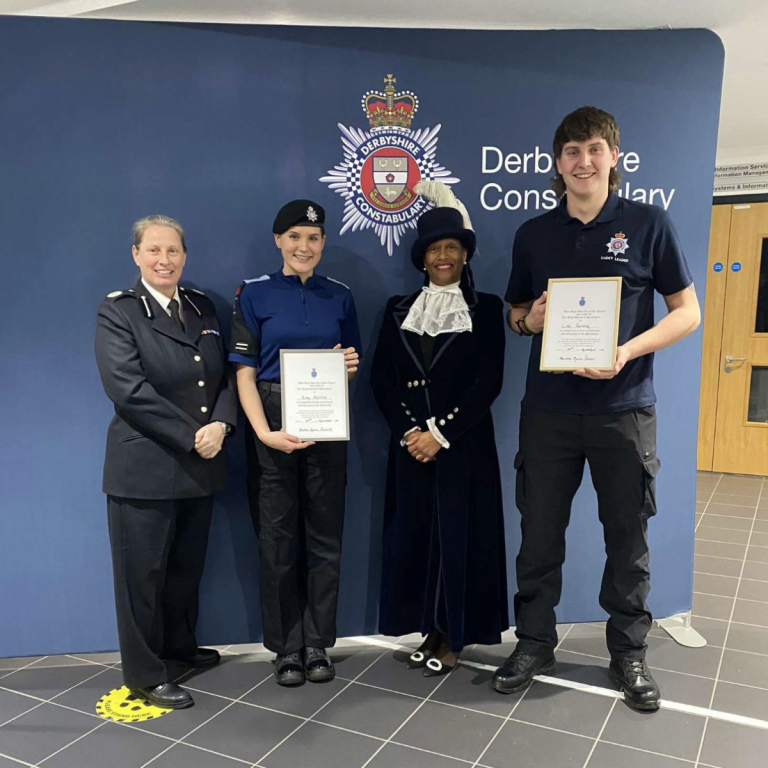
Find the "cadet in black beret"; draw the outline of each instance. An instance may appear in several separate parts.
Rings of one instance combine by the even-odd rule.
[[[294,200],[281,208],[273,223],[274,242],[283,257],[280,270],[243,282],[236,294],[229,361],[236,365],[239,398],[251,426],[246,435],[249,503],[259,543],[261,604],[265,647],[276,653],[275,678],[280,685],[301,685],[307,678],[314,683],[332,679],[336,673],[325,649],[335,644],[341,541],[345,500],[347,442],[303,441],[282,431],[279,349],[319,349],[343,348],[349,379],[357,371],[360,340],[355,304],[348,286],[315,272],[323,252],[325,212],[321,206],[311,200]]]
[[[294,226],[318,227],[324,237],[325,212],[322,206],[309,200],[299,199],[287,203],[280,209],[275,218],[272,230],[275,235],[281,235]]]

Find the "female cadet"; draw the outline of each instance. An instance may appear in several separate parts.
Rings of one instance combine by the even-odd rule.
[[[241,403],[252,428],[246,436],[249,502],[260,551],[260,584],[264,645],[276,654],[275,675],[277,683],[288,686],[333,679],[336,672],[325,650],[336,643],[336,615],[346,479],[346,442],[306,442],[281,431],[281,395],[279,354],[281,348],[318,349],[343,347],[349,379],[357,371],[360,342],[356,310],[350,290],[345,285],[315,273],[325,243],[323,207],[309,200],[294,200],[279,210],[273,225],[274,241],[284,259],[279,271],[243,283],[236,293],[230,360],[237,364],[237,386]]]
[[[199,583],[202,574],[212,510],[212,494],[224,487],[226,464],[223,439],[236,423],[237,400],[213,303],[199,291],[178,286],[187,257],[183,229],[174,219],[155,215],[137,221],[133,228],[133,257],[142,275],[132,290],[111,292],[97,311],[96,359],[106,394],[114,403],[115,414],[108,429],[103,488],[108,500],[108,513],[122,670],[126,686],[156,706],[180,709],[194,704],[189,692],[168,681],[165,659],[177,660],[195,668],[217,663],[220,655],[214,650],[198,648],[195,636]]]
[[[469,643],[499,644],[501,632],[508,628],[505,550],[501,488],[491,405],[501,391],[504,355],[503,305],[498,297],[475,291],[468,263],[475,251],[475,233],[464,225],[461,212],[452,207],[438,207],[424,213],[418,221],[418,237],[410,251],[414,267],[425,272],[425,286],[413,295],[391,297],[386,308],[373,361],[372,384],[375,398],[391,429],[385,508],[380,628],[384,634],[397,636],[419,631],[427,638],[409,660],[408,668],[422,668],[425,677],[443,674],[454,669],[461,649]],[[458,203],[446,187],[449,200]]]

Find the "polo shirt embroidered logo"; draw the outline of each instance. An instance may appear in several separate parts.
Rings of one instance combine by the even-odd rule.
[[[516,235],[506,300],[513,305],[535,300],[546,290],[549,278],[578,276],[585,278],[622,276],[622,292],[618,343],[623,344],[654,326],[654,293],[668,296],[686,288],[692,281],[678,236],[667,213],[661,207],[622,199],[612,192],[599,215],[588,225],[568,215],[566,197],[556,210],[535,217],[522,224]],[[540,333],[532,338],[524,405],[534,409],[564,413],[591,414],[611,413],[649,406],[655,402],[653,386],[653,355],[644,355],[629,362],[618,376],[600,382],[569,375],[556,375],[539,371],[542,337]],[[615,250],[609,247],[615,241],[619,241]],[[630,238],[632,258],[628,258]],[[574,296],[574,304],[582,297]]]
[[[623,232],[617,232],[614,236],[607,244],[608,252],[614,255],[624,255],[629,248],[628,243],[628,239]]]
[[[319,179],[345,199],[343,223],[339,234],[372,228],[390,257],[406,231],[416,228],[416,221],[423,212],[434,206],[431,202],[414,192],[414,186],[423,180],[437,180],[450,185],[460,181],[437,162],[435,156],[440,126],[415,130],[410,127],[419,105],[418,99],[412,91],[395,91],[396,78],[389,73],[384,80],[384,91],[367,91],[362,100],[362,107],[369,121],[370,131],[339,125],[344,153],[344,161]]]

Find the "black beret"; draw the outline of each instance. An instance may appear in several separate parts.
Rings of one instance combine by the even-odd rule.
[[[283,233],[294,226],[317,226],[324,230],[325,212],[322,206],[309,200],[299,199],[285,204],[278,212],[273,224],[273,233],[278,235]]]

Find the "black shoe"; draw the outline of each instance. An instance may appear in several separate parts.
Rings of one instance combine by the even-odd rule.
[[[214,649],[202,648],[198,648],[196,653],[192,656],[173,660],[174,661],[192,668],[202,668],[215,665],[220,662],[221,657],[218,651]]]
[[[554,654],[551,650],[547,655],[534,655],[516,649],[495,673],[492,680],[492,688],[500,693],[509,694],[524,690],[530,685],[535,675],[543,675],[555,670],[555,659]]]
[[[188,691],[173,683],[168,682],[149,688],[130,688],[131,693],[146,700],[151,704],[157,707],[171,709],[181,709],[190,707],[194,705],[194,700]]]
[[[644,659],[612,659],[609,668],[609,673],[611,680],[618,689],[624,693],[625,703],[631,708],[637,711],[649,712],[658,711],[660,704],[660,691],[658,685],[653,678]]]
[[[430,658],[426,663],[426,667],[422,674],[425,677],[432,677],[445,675],[453,671],[458,666],[458,662],[451,665],[446,665],[436,658]]]
[[[416,669],[426,667],[430,659],[434,657],[436,652],[440,645],[443,636],[437,632],[430,632],[427,636],[419,648],[409,656],[409,659],[406,665],[406,669]]]
[[[284,686],[295,686],[302,685],[305,681],[304,667],[301,661],[299,652],[282,655],[278,655],[275,662],[275,679],[278,684]]]
[[[304,650],[304,668],[306,676],[311,682],[325,682],[331,680],[335,677],[335,669],[325,649],[307,646]]]

